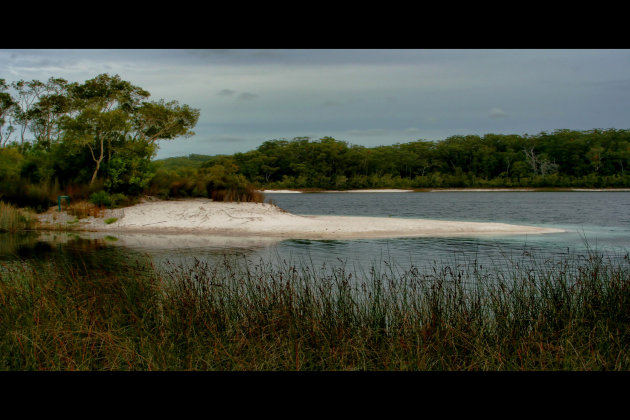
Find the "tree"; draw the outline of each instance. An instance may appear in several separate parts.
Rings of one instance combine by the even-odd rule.
[[[5,129],[5,125],[15,106],[15,102],[10,93],[6,92],[9,86],[6,83],[4,79],[0,79],[0,147],[4,147],[8,142],[14,130],[13,126],[9,123]]]
[[[20,150],[23,151],[25,142],[27,141],[26,136],[32,117],[31,109],[44,91],[45,91],[46,85],[40,81],[36,80],[26,81],[20,80],[16,82],[13,82],[11,86],[17,93],[17,99],[13,108],[13,119],[16,124],[20,126],[19,134],[20,144]]]
[[[96,103],[87,104],[76,117],[72,118],[66,117],[62,124],[64,131],[64,139],[70,147],[87,148],[95,164],[95,167],[90,182],[90,186],[94,183],[102,162],[105,156],[105,144],[111,145],[112,140],[116,140],[125,135],[128,128],[128,122],[125,111],[119,108],[109,109],[108,105],[98,100]]]
[[[51,77],[44,86],[44,92],[39,95],[39,100],[30,109],[28,113],[29,128],[35,137],[36,144],[44,149],[49,150],[52,143],[56,142],[60,139],[61,129],[59,124],[62,117],[72,111],[72,103],[68,95],[67,90],[68,82],[64,79]]]
[[[141,140],[152,144],[159,140],[169,140],[181,136],[188,137],[194,135],[192,129],[196,124],[200,115],[199,110],[191,108],[187,105],[181,105],[176,101],[165,102],[163,99],[157,102],[144,102],[135,112],[132,121],[132,127],[134,131],[132,136],[134,140]]]
[[[82,84],[75,83],[68,85],[67,89],[70,100],[71,114],[62,117],[60,126],[63,131],[63,140],[69,147],[88,148],[94,165],[90,186],[94,182],[104,161],[109,162],[119,150],[140,150],[142,154],[150,153],[142,158],[149,159],[155,153],[157,140],[170,139],[194,134],[191,130],[197,122],[199,115],[199,110],[191,108],[187,105],[180,106],[177,101],[165,102],[161,100],[157,102],[144,101],[150,96],[149,92],[126,81],[121,80],[118,75],[113,76],[102,74]],[[119,178],[121,168],[138,168],[138,164],[126,165],[120,160],[109,166]],[[149,147],[128,148],[124,146],[129,142],[139,142]]]

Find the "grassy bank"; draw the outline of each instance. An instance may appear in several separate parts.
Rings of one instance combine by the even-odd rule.
[[[44,262],[0,262],[0,370],[488,370],[628,370],[630,366],[630,265],[627,258],[612,262],[593,255],[556,261],[534,259],[512,263],[500,269],[487,270],[472,262],[459,266],[437,265],[426,270],[410,269],[401,272],[388,266],[359,273],[347,271],[344,267],[314,267],[308,264],[271,263],[245,264],[231,257],[214,266],[200,261],[188,267],[173,265],[159,272],[142,258],[105,267],[56,257]]]
[[[36,219],[33,214],[23,209],[19,209],[10,204],[0,201],[0,232],[16,232],[34,228],[36,224]]]

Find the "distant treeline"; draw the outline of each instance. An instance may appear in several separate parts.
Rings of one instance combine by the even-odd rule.
[[[191,159],[168,160],[170,169],[175,169],[178,163],[203,170],[225,171],[242,175],[259,188],[344,189],[369,188],[530,187],[586,187],[590,188],[615,187],[630,187],[630,131],[617,129],[577,131],[563,129],[535,135],[501,135],[497,134],[453,136],[441,141],[421,140],[388,146],[368,147],[354,145],[328,137],[315,141],[302,137],[291,140],[268,140],[254,150],[229,156],[215,156],[191,155]]]
[[[468,187],[603,188],[630,187],[630,130],[617,129],[578,131],[562,130],[534,135],[501,135],[497,134],[453,136],[440,141],[419,140],[387,146],[365,147],[327,137],[315,140],[304,137],[268,140],[254,150],[230,155],[195,155],[152,161],[158,149],[158,142],[191,136],[200,115],[199,110],[173,101],[149,100],[149,92],[115,75],[102,74],[82,83],[52,77],[46,82],[34,80],[10,82],[0,79],[0,201],[43,211],[56,204],[58,195],[71,196],[73,200],[87,199],[100,206],[123,205],[141,195],[154,195],[162,197],[210,197],[216,200],[261,201],[254,189],[265,188],[326,189],[393,188],[464,188]]]

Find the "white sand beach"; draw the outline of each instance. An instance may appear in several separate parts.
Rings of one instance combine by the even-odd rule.
[[[428,192],[535,192],[536,190],[532,188],[474,188],[476,189],[470,188],[462,189],[450,188],[445,189],[432,189]]]
[[[353,190],[328,190],[316,191],[322,193],[380,193],[403,192],[413,192],[413,190],[407,189],[355,189]],[[278,189],[276,190],[270,189],[268,190],[258,190],[258,192],[265,193],[272,193],[276,194],[281,193],[303,193],[303,191],[298,190],[294,190]]]
[[[257,190],[257,192],[266,193],[302,193],[302,191],[296,190],[285,190],[280,189],[276,190]]]
[[[413,190],[405,189],[359,189],[355,190],[351,190],[343,191],[340,192],[359,193],[381,193],[402,192],[413,192]]]
[[[237,203],[217,202],[207,199],[187,199],[185,200],[149,201],[129,207],[105,211],[104,218],[84,218],[74,225],[78,229],[88,231],[117,232],[200,234],[251,236],[262,236],[301,239],[342,239],[433,236],[451,236],[558,233],[563,231],[556,229],[498,223],[488,223],[400,218],[343,216],[306,216],[291,214],[274,205],[265,203]],[[104,223],[107,218],[118,218],[115,222],[108,224]]]

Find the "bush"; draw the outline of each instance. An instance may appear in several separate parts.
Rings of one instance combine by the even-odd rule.
[[[101,217],[103,212],[99,205],[89,202],[82,200],[73,200],[69,205],[66,210],[67,213],[74,216],[78,219],[82,219],[88,217]]]
[[[244,187],[240,186],[238,187],[213,189],[209,188],[208,193],[209,197],[214,201],[248,202],[255,202],[260,203],[264,202],[264,195],[257,191],[252,186]]]
[[[111,207],[112,205],[112,198],[109,193],[103,190],[94,193],[90,196],[89,201],[94,204],[98,206],[105,207]]]
[[[28,207],[40,213],[45,211],[51,206],[56,204],[56,198],[59,193],[59,187],[58,183],[42,182],[38,184],[30,184],[22,180],[11,182],[0,182],[0,198],[6,202],[9,202],[18,207]]]
[[[111,200],[111,206],[113,207],[117,207],[124,204],[129,202],[129,200],[125,194],[121,193],[115,193],[117,194],[113,194],[110,196]]]

